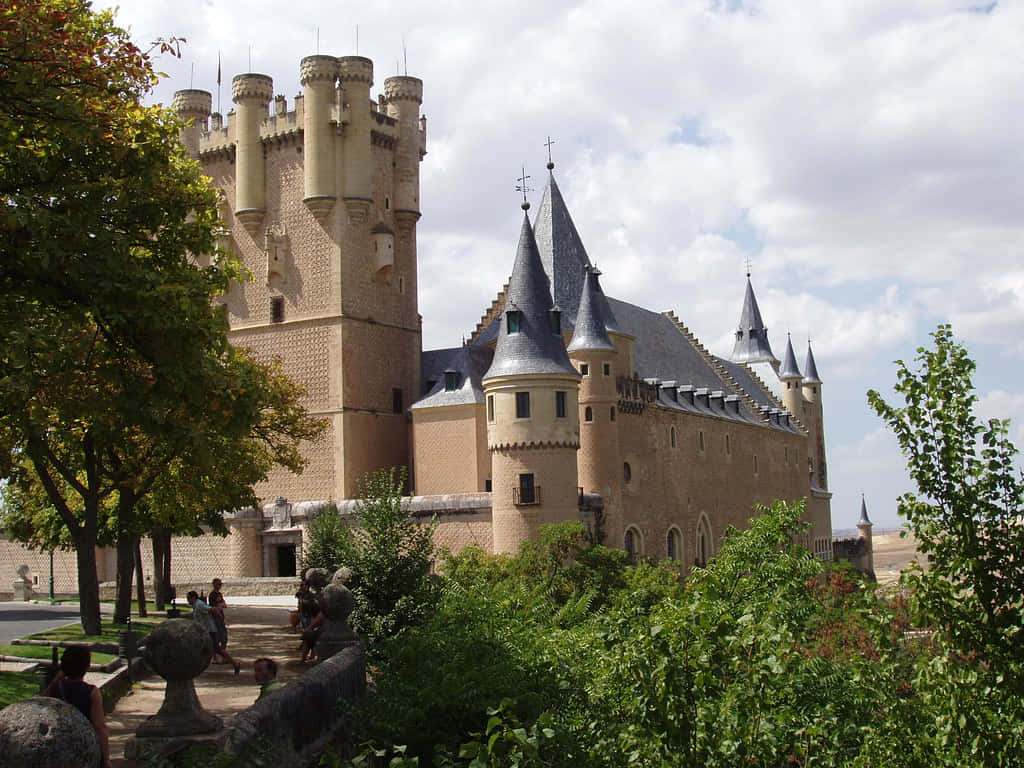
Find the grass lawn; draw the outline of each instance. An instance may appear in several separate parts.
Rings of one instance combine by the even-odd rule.
[[[84,635],[81,623],[70,624],[63,627],[31,635],[31,639],[61,641],[83,641],[117,643],[119,630],[129,629],[128,625],[115,623],[105,620],[101,624],[101,634],[88,636]],[[157,617],[133,620],[130,627],[140,638],[148,634],[163,621],[164,617]]]
[[[39,685],[39,680],[34,674],[26,672],[12,672],[0,671],[0,709],[18,700],[38,695]]]
[[[23,645],[0,645],[0,655],[13,656],[50,661],[52,652],[51,647],[45,646]],[[94,652],[91,655],[91,663],[95,665],[103,665],[117,657],[109,654]]]

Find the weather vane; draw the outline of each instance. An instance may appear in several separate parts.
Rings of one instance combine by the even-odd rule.
[[[547,140],[545,144],[547,148],[548,154],[548,159],[547,168],[550,172],[554,167],[554,164],[552,160],[551,149],[552,144],[555,143],[550,136],[547,136]]]
[[[525,173],[525,166],[521,167],[522,176],[516,180],[520,183],[514,188],[518,191],[522,192],[523,196],[523,202],[521,206],[524,211],[529,209],[530,205],[527,199],[527,193],[533,191],[533,189],[527,186],[527,180],[531,178],[530,176]]]

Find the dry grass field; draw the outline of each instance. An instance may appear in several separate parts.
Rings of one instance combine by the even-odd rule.
[[[916,549],[916,543],[914,538],[910,533],[903,539],[897,531],[873,536],[874,568],[879,584],[888,584],[898,580],[900,572],[904,569],[913,561],[922,559]]]

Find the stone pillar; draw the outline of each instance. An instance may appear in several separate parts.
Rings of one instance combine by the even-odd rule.
[[[343,97],[348,119],[343,132],[343,195],[350,219],[357,224],[366,221],[372,202],[372,163],[370,97],[370,89],[373,83],[373,65],[370,59],[358,56],[346,56],[338,59],[339,69],[339,80],[344,91]]]

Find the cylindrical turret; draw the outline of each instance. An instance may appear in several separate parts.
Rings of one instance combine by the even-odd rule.
[[[265,169],[264,156],[260,135],[260,127],[267,115],[267,108],[273,94],[273,82],[271,78],[261,74],[248,73],[235,76],[232,81],[233,100],[236,106],[235,122],[236,172],[235,215],[252,234],[261,225],[265,209]]]
[[[332,209],[336,198],[335,169],[335,135],[331,125],[332,108],[335,103],[335,83],[338,72],[338,61],[334,56],[316,55],[306,57],[301,61],[300,80],[303,87],[304,115],[304,146],[303,150],[304,172],[304,204],[320,219]]]
[[[342,193],[351,217],[357,220],[366,219],[372,200],[372,164],[370,96],[370,89],[373,83],[373,65],[371,60],[357,55],[338,58],[340,83],[344,91],[344,100],[347,110],[347,123],[344,130]]]
[[[787,333],[787,345],[782,364],[777,373],[781,386],[783,403],[790,414],[803,421],[804,413],[802,391],[801,385],[803,377],[797,365],[790,337]]]
[[[188,89],[175,91],[172,108],[185,125],[180,132],[180,139],[190,157],[194,159],[198,158],[200,136],[207,131],[207,121],[212,111],[212,94],[203,90]]]
[[[422,103],[423,83],[419,78],[407,76],[396,76],[385,79],[385,94],[389,115],[398,121],[399,131],[399,140],[395,155],[394,188],[394,206],[396,215],[413,213],[418,220],[420,214],[419,201],[419,172],[421,145],[419,122],[419,107]]]
[[[808,430],[809,456],[812,462],[812,479],[817,486],[826,491],[828,487],[823,422],[823,405],[821,395],[822,382],[818,373],[810,342],[808,348],[804,371],[805,373],[802,383],[802,392],[805,403],[803,420]]]

